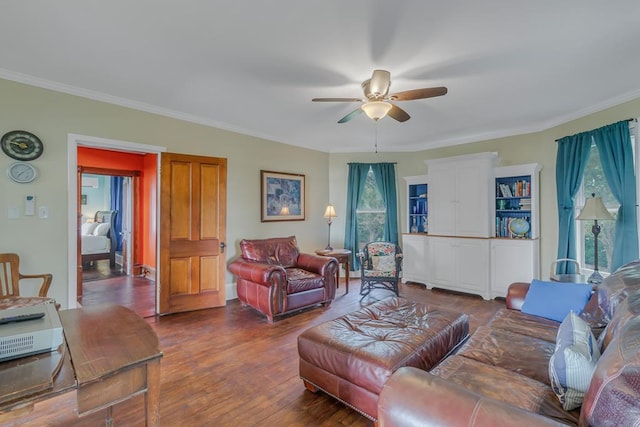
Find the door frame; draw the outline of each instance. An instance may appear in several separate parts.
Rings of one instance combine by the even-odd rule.
[[[139,153],[151,153],[157,155],[157,185],[160,189],[161,158],[160,154],[167,151],[166,147],[157,146],[76,134],[68,134],[67,141],[67,237],[68,245],[67,249],[68,271],[67,305],[69,309],[78,307],[77,298],[77,201],[78,196],[77,179],[77,147],[84,147],[115,150],[116,151]],[[160,234],[159,227],[156,231],[156,243],[158,250],[156,250],[156,312],[158,312],[158,291],[160,284],[160,256],[159,252]],[[159,224],[160,206],[160,200],[157,196],[156,224]]]

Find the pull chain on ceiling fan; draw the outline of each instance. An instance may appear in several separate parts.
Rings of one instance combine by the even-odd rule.
[[[364,98],[315,98],[311,100],[314,102],[363,102],[361,106],[348,114],[338,121],[338,123],[346,123],[363,112],[376,122],[387,115],[400,122],[406,121],[411,117],[408,113],[396,105],[391,101],[402,101],[422,99],[441,96],[445,95],[448,91],[446,87],[440,87],[424,88],[411,90],[389,94],[389,90],[391,82],[389,71],[383,70],[374,70],[371,78],[366,80],[361,84],[364,94]]]

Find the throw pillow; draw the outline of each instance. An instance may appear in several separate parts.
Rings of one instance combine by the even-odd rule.
[[[585,284],[562,282],[546,282],[534,279],[531,283],[521,310],[524,313],[535,315],[562,322],[569,312],[573,311],[578,314],[582,312],[592,293],[592,287]]]
[[[93,235],[98,236],[107,236],[108,232],[109,232],[110,224],[106,223],[99,223],[96,227],[93,232]]]
[[[594,336],[587,323],[574,313],[570,312],[561,324],[558,331],[555,350],[549,362],[549,375],[552,388],[565,410],[571,410],[580,407],[584,396],[589,387],[597,362],[600,357],[600,352]]]
[[[371,255],[373,270],[378,271],[391,271],[395,270],[395,256],[391,255],[379,256],[381,255]]]
[[[83,223],[81,227],[81,234],[84,235],[92,235],[95,229],[98,225],[98,223]]]

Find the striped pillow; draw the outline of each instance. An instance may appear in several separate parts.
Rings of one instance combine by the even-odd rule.
[[[588,324],[572,311],[571,311],[562,322],[558,331],[555,350],[549,362],[549,374],[552,387],[565,410],[571,410],[581,406],[584,395],[589,387],[600,353],[596,340]]]

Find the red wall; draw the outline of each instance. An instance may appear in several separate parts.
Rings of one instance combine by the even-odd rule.
[[[157,154],[138,154],[82,147],[78,147],[78,166],[91,167],[128,171],[136,171],[140,173],[139,183],[140,187],[140,204],[137,208],[135,223],[140,225],[135,230],[134,241],[138,243],[138,258],[133,260],[134,264],[141,264],[154,268],[156,267],[156,240],[157,178]]]

